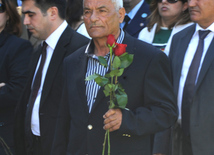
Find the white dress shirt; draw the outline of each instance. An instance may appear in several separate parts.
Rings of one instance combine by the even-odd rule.
[[[40,132],[39,115],[39,110],[41,98],[43,87],[45,80],[46,75],[51,59],[54,52],[54,50],[61,35],[68,25],[66,21],[64,21],[49,37],[45,40],[48,45],[46,49],[47,54],[45,63],[43,68],[41,82],[40,88],[38,92],[37,96],[35,100],[34,105],[32,112],[31,123],[31,129],[33,134],[39,136],[40,136]],[[32,84],[33,84],[35,76],[39,67],[41,59],[41,56],[40,56],[34,76]]]
[[[178,93],[178,97],[177,99],[179,111],[179,116],[178,120],[181,120],[181,107],[182,103],[183,91],[185,83],[189,69],[190,66],[196,51],[199,39],[199,30],[209,30],[211,31],[206,37],[204,40],[204,49],[201,60],[199,67],[198,72],[195,83],[197,83],[197,81],[204,59],[205,56],[212,40],[214,36],[214,23],[213,23],[206,29],[201,28],[198,24],[196,24],[196,28],[195,32],[192,37],[192,39],[191,39],[188,47],[184,57],[184,60],[181,72],[179,87]]]

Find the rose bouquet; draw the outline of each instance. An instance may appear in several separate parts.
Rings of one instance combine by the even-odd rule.
[[[110,71],[104,76],[102,76],[98,74],[94,74],[90,76],[89,76],[84,80],[95,80],[96,83],[100,86],[104,87],[103,91],[106,97],[110,97],[109,105],[109,109],[117,108],[124,109],[125,109],[126,105],[128,101],[128,97],[125,91],[119,83],[118,81],[118,77],[122,75],[124,71],[124,69],[128,67],[132,63],[133,59],[133,54],[128,54],[126,51],[127,44],[117,44],[114,36],[110,34],[107,38],[107,45],[109,49],[110,53],[110,63],[109,67]],[[102,155],[104,155],[105,151],[106,142],[108,139],[108,154],[110,154],[110,134],[108,129],[105,134],[105,136],[103,146],[103,150]],[[108,67],[108,65],[107,61],[104,57],[100,56],[98,58],[101,65],[105,66],[103,67]]]

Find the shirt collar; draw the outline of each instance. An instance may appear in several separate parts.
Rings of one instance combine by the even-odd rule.
[[[209,31],[214,32],[214,23],[211,24],[208,28],[204,29],[197,23],[196,26],[195,32],[193,36],[197,35],[199,31],[200,30],[204,31],[207,30],[211,30]]]
[[[45,40],[49,47],[52,47],[50,48],[55,49],[56,46],[58,41],[61,36],[63,32],[66,28],[68,24],[67,23],[65,20],[63,22],[51,35]]]
[[[145,0],[141,0],[128,14],[125,14],[129,16],[130,20],[132,20],[140,8],[144,1]]]
[[[97,58],[97,57],[94,53],[94,49],[95,45],[94,44],[93,39],[89,41],[89,43],[86,48],[85,53],[86,55],[93,58]],[[123,42],[125,34],[123,30],[121,28],[120,30],[120,34],[116,42],[120,44]],[[109,55],[109,54],[110,53],[106,54]]]

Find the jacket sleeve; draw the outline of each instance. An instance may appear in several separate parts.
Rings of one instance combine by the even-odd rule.
[[[131,135],[139,135],[139,136],[151,134],[158,132],[171,127],[176,121],[178,112],[177,111],[177,107],[175,97],[173,92],[169,60],[165,54],[160,52],[154,56],[148,65],[145,73],[142,95],[143,96],[142,106],[137,107],[136,109],[124,110],[121,112],[123,113],[122,122],[121,126],[119,130],[120,133],[127,133]],[[134,102],[130,104],[135,104]]]
[[[8,51],[6,66],[8,77],[7,81],[1,81],[2,84],[2,82],[6,84],[6,85],[0,88],[0,108],[8,107],[13,106],[16,104],[20,96],[25,85],[28,74],[28,66],[33,49],[32,45],[27,41],[22,41],[19,45],[18,43],[18,47],[10,45],[13,47],[11,48],[7,48],[11,51]]]

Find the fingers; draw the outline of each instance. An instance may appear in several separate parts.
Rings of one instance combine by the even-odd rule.
[[[104,119],[104,129],[107,130],[109,129],[110,132],[117,130],[120,128],[122,121],[122,113],[120,109],[110,109],[110,111],[109,109],[103,117]]]

